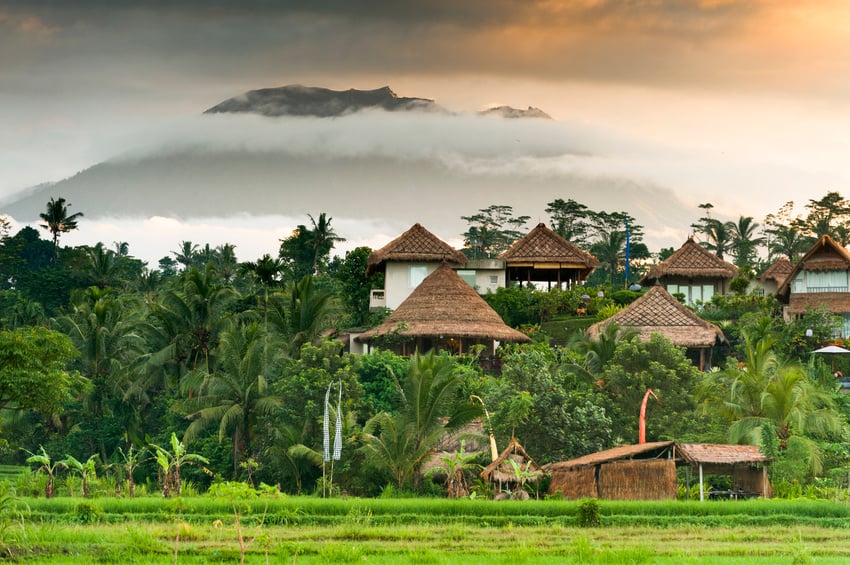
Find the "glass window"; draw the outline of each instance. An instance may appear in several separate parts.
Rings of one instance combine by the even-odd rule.
[[[467,283],[474,288],[476,285],[476,270],[457,270],[457,274]]]
[[[409,266],[409,288],[416,288],[424,279],[427,275],[428,271],[426,266]]]

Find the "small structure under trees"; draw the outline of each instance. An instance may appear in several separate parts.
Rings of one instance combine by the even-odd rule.
[[[766,498],[773,495],[765,470],[770,459],[762,454],[756,445],[681,444],[670,440],[633,445],[626,445],[587,455],[568,461],[548,464],[542,469],[551,475],[549,493],[572,499],[593,498],[620,500],[656,500],[675,499],[678,494],[677,466],[687,466],[687,485],[689,489],[691,473],[696,473],[699,481],[701,501],[706,497],[704,482],[705,475],[727,475],[732,477],[732,489],[721,494],[732,498],[761,496]]]
[[[498,458],[485,468],[480,474],[481,478],[488,483],[495,484],[497,494],[510,490],[511,498],[528,498],[523,494],[525,484],[537,482],[544,474],[542,468],[536,464],[516,438],[512,438],[507,448],[500,454]]]

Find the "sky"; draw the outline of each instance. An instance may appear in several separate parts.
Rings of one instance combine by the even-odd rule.
[[[31,186],[71,178],[97,164],[200,148],[210,154],[249,150],[278,156],[281,163],[327,159],[326,178],[311,181],[329,187],[341,203],[353,193],[361,207],[376,177],[346,184],[339,162],[353,158],[373,165],[401,191],[440,195],[426,213],[407,198],[388,198],[364,211],[351,204],[320,209],[284,194],[275,206],[222,206],[220,213],[181,211],[170,213],[99,213],[96,207],[71,206],[86,214],[78,231],[62,238],[69,245],[128,241],[132,254],[153,263],[187,240],[202,244],[236,243],[242,261],[273,253],[296,224],[308,222],[307,213],[329,212],[346,248],[362,245],[378,247],[417,221],[457,246],[465,225],[459,218],[491,204],[507,204],[536,221],[546,221],[545,203],[570,197],[597,210],[628,211],[644,225],[649,250],[681,245],[701,213],[698,204],[712,202],[714,215],[731,220],[746,214],[759,221],[789,201],[802,205],[833,190],[850,196],[850,5],[846,1],[726,0],[537,1],[531,0],[316,1],[307,2],[196,0],[183,2],[110,0],[39,1],[3,0],[0,9],[0,212]],[[458,115],[427,118],[369,113],[326,122],[202,116],[203,110],[248,90],[288,84],[366,89],[389,85],[398,95],[429,98]],[[501,104],[539,107],[555,119],[550,123],[493,123],[470,114]],[[255,191],[274,191],[277,178],[256,172],[247,183]],[[410,167],[422,174],[414,179],[399,174]],[[145,190],[131,184],[114,190]]]

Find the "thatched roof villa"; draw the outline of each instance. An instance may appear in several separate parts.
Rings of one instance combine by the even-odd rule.
[[[510,248],[499,255],[498,258],[505,261],[507,280],[529,285],[533,282],[546,282],[550,290],[553,283],[559,287],[564,283],[569,287],[576,283],[584,281],[593,270],[599,265],[599,261],[589,253],[581,249],[556,233],[543,223],[540,223],[524,237],[514,242]]]
[[[645,276],[639,281],[642,286],[662,285],[672,294],[679,293],[685,294],[685,303],[694,305],[697,301],[708,302],[714,294],[727,294],[728,284],[738,273],[738,268],[720,258],[689,237],[683,245],[665,260],[651,267]]]
[[[355,338],[358,342],[379,345],[405,355],[415,351],[448,350],[457,353],[466,353],[472,345],[485,344],[490,354],[494,353],[497,345],[502,342],[515,342],[526,343],[532,341],[528,336],[506,325],[501,318],[468,283],[463,280],[448,264],[443,264],[423,280],[423,281],[382,324],[363,333]]]
[[[653,286],[636,300],[609,318],[591,325],[586,332],[591,339],[596,339],[609,324],[615,323],[623,328],[637,331],[639,339],[646,340],[654,333],[662,335],[678,346],[685,347],[698,352],[698,365],[701,371],[710,368],[711,350],[714,346],[727,340],[719,327],[703,319],[681,303],[661,286]]]

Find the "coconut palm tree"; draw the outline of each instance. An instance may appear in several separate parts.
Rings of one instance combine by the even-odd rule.
[[[805,448],[812,473],[817,474],[821,469],[821,455],[817,444],[811,439],[840,431],[842,424],[829,395],[810,380],[804,366],[797,361],[787,361],[779,357],[774,350],[775,338],[768,336],[757,339],[744,335],[745,361],[741,364],[731,364],[718,373],[708,373],[700,388],[705,406],[718,410],[730,423],[729,440],[736,443],[764,443],[765,436],[776,442],[779,450],[785,450],[792,441]]]
[[[614,277],[617,272],[620,262],[625,260],[625,251],[626,235],[624,231],[611,230],[606,233],[602,233],[600,239],[591,246],[591,253],[605,266],[609,273],[611,287],[614,288]]]
[[[296,356],[302,345],[316,339],[329,321],[334,312],[333,296],[327,292],[316,288],[312,276],[307,275],[291,286],[287,297],[282,299],[279,295],[274,296],[270,301],[269,319],[271,326],[277,334],[285,339],[289,353]]]
[[[752,264],[755,258],[757,249],[765,240],[761,237],[756,237],[756,231],[760,226],[751,216],[740,216],[737,223],[730,224],[732,234],[730,248],[735,257],[735,264],[739,267],[743,267]]]
[[[66,205],[66,200],[61,197],[57,199],[51,198],[46,207],[46,212],[39,214],[44,223],[40,224],[43,228],[47,230],[52,234],[54,247],[54,253],[58,248],[58,243],[60,235],[77,229],[77,219],[83,217],[84,213],[80,212],[69,215],[68,210],[70,204]]]
[[[455,359],[430,352],[424,355],[416,354],[409,360],[408,371],[403,386],[395,379],[397,386],[402,397],[402,406],[398,413],[392,414],[384,412],[373,417],[364,428],[366,441],[365,449],[374,458],[374,462],[389,472],[400,489],[413,480],[417,485],[420,479],[420,467],[444,434],[457,429],[482,413],[481,405],[457,396],[463,381],[462,373],[456,371]]]
[[[703,232],[707,239],[703,244],[708,250],[713,251],[718,258],[722,259],[732,246],[734,225],[732,222],[724,222],[714,219],[710,219],[706,221]]]
[[[213,372],[197,371],[184,380],[184,392],[188,393],[184,404],[191,422],[183,438],[187,442],[199,436],[200,432],[212,425],[218,426],[220,440],[227,436],[231,437],[234,475],[238,473],[240,462],[251,455],[252,442],[261,417],[271,415],[282,406],[282,400],[273,394],[267,383],[266,353],[264,343],[264,331],[256,322],[245,325],[234,325],[222,334],[218,349],[218,369]]]
[[[318,222],[308,214],[312,224],[312,228],[310,231],[310,243],[314,252],[312,270],[313,274],[319,274],[321,269],[323,269],[329,254],[335,243],[345,241],[345,239],[338,236],[331,226],[331,222],[332,218],[328,218],[324,212],[319,214]]]

